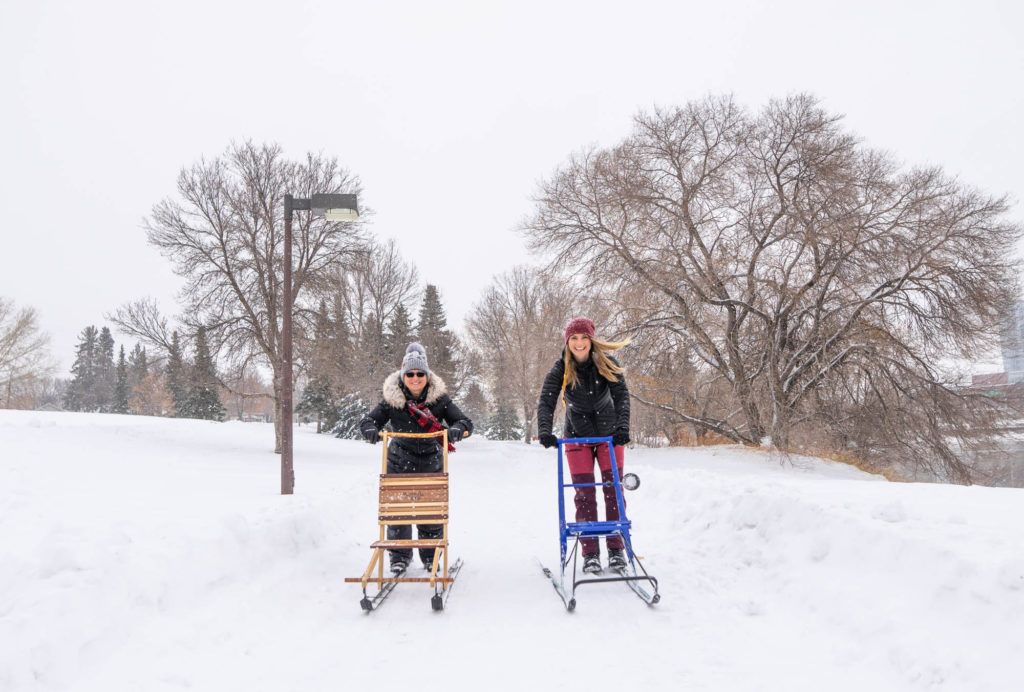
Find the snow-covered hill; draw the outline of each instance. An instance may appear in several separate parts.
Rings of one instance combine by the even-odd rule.
[[[298,431],[296,442],[296,495],[282,498],[271,426],[85,414],[0,411],[0,690],[436,690],[951,690],[1000,692],[1024,687],[1024,494],[1021,490],[891,483],[838,464],[812,459],[789,460],[738,448],[628,450],[625,464],[644,481],[628,498],[636,548],[661,584],[662,602],[649,608],[619,584],[581,587],[576,612],[568,614],[536,564],[558,565],[555,453],[535,446],[470,439],[452,457],[452,552],[467,561],[444,613],[431,612],[427,586],[403,584],[380,610],[367,617],[359,608],[360,588],[342,579],[362,573],[377,533],[374,510],[381,448]]]

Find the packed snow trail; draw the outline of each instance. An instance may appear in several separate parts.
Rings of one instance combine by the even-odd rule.
[[[575,612],[568,614],[535,563],[559,564],[554,454],[537,446],[469,438],[451,458],[451,550],[467,562],[444,612],[431,611],[429,587],[403,584],[371,618],[358,607],[362,589],[341,579],[362,573],[377,535],[375,516],[379,448],[299,430],[296,439],[296,495],[282,497],[271,426],[109,415],[0,411],[0,690],[336,690],[405,683],[427,691],[486,684],[492,689],[809,690],[940,690],[999,691],[1024,688],[1024,504],[1021,490],[890,483],[839,464],[813,459],[789,460],[741,448],[628,450],[625,464],[644,479],[639,491],[627,495],[635,549],[658,580],[662,601],[649,609],[619,584],[579,589]]]

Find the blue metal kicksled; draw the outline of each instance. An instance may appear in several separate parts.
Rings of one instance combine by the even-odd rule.
[[[657,579],[649,575],[634,552],[630,535],[631,523],[626,516],[622,484],[619,474],[612,437],[558,438],[558,492],[561,575],[557,576],[542,566],[544,573],[551,581],[566,607],[571,612],[576,606],[575,593],[579,585],[610,582],[624,582],[643,600],[650,606],[660,601]],[[602,487],[607,483],[601,482],[579,484],[565,483],[564,472],[563,444],[607,444],[609,448],[614,489],[619,512],[619,520],[611,521],[567,522],[565,511],[565,488]],[[576,565],[581,538],[596,538],[618,536],[622,539],[628,559],[627,567],[612,571],[617,576],[577,578]],[[565,578],[570,563],[569,575],[570,579]]]

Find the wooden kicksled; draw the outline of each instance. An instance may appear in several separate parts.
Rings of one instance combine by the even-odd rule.
[[[360,604],[364,611],[370,612],[377,608],[398,584],[407,582],[428,583],[433,591],[431,606],[435,611],[442,611],[461,566],[461,559],[449,565],[448,525],[449,513],[449,486],[447,429],[431,433],[412,433],[380,432],[383,439],[382,470],[380,475],[378,521],[380,538],[371,544],[372,553],[369,564],[361,577],[346,577],[345,582],[362,584],[363,595]],[[443,453],[443,472],[437,473],[387,474],[387,456],[388,440],[392,437],[440,437]],[[408,577],[405,571],[394,575],[384,576],[386,551],[394,549],[434,548],[434,555],[428,576]],[[440,524],[442,528],[441,539],[390,540],[386,538],[388,525]],[[370,583],[378,587],[375,593],[368,593]]]

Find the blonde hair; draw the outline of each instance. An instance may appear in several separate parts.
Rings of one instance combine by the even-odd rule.
[[[618,375],[625,372],[624,368],[618,365],[610,359],[607,353],[622,348],[631,342],[630,338],[614,342],[601,339],[594,337],[590,337],[591,345],[591,355],[600,375],[610,382],[618,382]],[[579,382],[574,358],[567,347],[564,353],[564,369],[563,388],[576,386]]]

